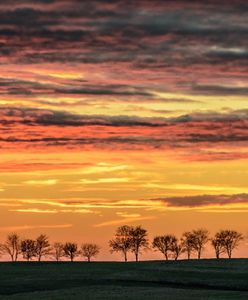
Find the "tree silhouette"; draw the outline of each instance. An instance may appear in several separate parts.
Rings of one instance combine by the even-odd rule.
[[[126,225],[120,227],[118,227],[115,234],[114,239],[113,239],[109,241],[109,245],[111,249],[110,251],[113,252],[122,252],[124,256],[124,261],[127,262],[127,254],[131,249],[132,244],[130,236],[131,227]]]
[[[191,255],[194,250],[194,235],[190,232],[184,232],[181,239],[182,247],[183,247],[182,251],[187,253],[187,258],[190,259]]]
[[[59,242],[55,242],[53,245],[53,251],[52,253],[55,258],[57,262],[61,260],[60,259],[64,256],[64,246],[63,244]]]
[[[233,250],[237,248],[239,244],[244,238],[242,234],[236,231],[232,230],[221,230],[218,234],[218,235],[222,242],[223,247],[225,250],[226,254],[227,254],[229,259],[231,259],[233,251]]]
[[[170,250],[172,252],[172,256],[176,261],[180,255],[183,251],[183,247],[182,243],[179,242],[177,238],[175,239],[173,239],[171,243]]]
[[[193,237],[192,235],[193,241],[193,249],[197,252],[197,256],[199,260],[200,259],[202,254],[203,248],[204,250],[205,245],[209,240],[209,234],[208,230],[204,229],[197,229],[199,230],[194,230],[192,231]]]
[[[5,242],[2,246],[2,251],[7,254],[10,255],[12,261],[17,261],[18,257],[18,256],[21,252],[21,241],[19,235],[16,234],[16,233],[12,233],[8,235]]]
[[[220,232],[216,233],[214,237],[211,241],[211,243],[215,251],[216,257],[218,259],[219,259],[221,254],[225,252],[224,241],[222,237]]]
[[[38,260],[40,262],[42,257],[50,254],[51,250],[50,244],[46,235],[42,234],[38,236],[36,240],[36,252]]]
[[[81,252],[82,256],[87,258],[88,262],[90,262],[92,257],[94,257],[98,255],[100,251],[100,247],[98,245],[89,243],[86,243],[81,245]]]
[[[134,228],[132,226],[130,230],[131,246],[131,251],[135,254],[135,258],[137,262],[138,261],[138,257],[140,253],[142,248],[145,249],[147,249],[149,244],[147,236],[147,230],[141,227],[142,226],[138,226]]]
[[[78,253],[77,248],[78,248],[76,243],[66,242],[68,243],[65,243],[63,250],[64,250],[64,254],[65,256],[70,258],[71,262],[73,262],[75,257],[79,254]]]
[[[169,251],[173,250],[172,249],[172,246],[175,242],[176,244],[177,238],[173,235],[165,235],[163,236],[159,236],[155,237],[152,244],[154,248],[158,250],[162,253],[163,253],[167,261],[169,258]]]
[[[21,250],[24,260],[25,258],[28,262],[29,261],[34,257],[36,256],[36,240],[26,239],[21,242]]]

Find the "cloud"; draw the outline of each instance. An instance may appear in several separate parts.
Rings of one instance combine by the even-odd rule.
[[[54,214],[58,212],[57,210],[46,209],[30,208],[24,208],[26,209],[22,208],[24,209],[11,209],[8,211],[13,212],[26,213],[30,213],[47,214]]]
[[[101,162],[93,166],[88,166],[90,167],[86,168],[79,173],[84,174],[93,174],[114,172],[118,171],[122,171],[127,169],[130,168],[128,165],[115,165],[108,163]]]
[[[29,180],[24,182],[24,184],[31,185],[43,186],[44,184],[45,186],[48,185],[46,186],[54,185],[59,181],[55,179],[48,179],[46,180]]]
[[[100,184],[104,183],[102,184],[115,183],[125,183],[130,181],[130,178],[100,178],[98,179],[92,180],[86,179],[82,179],[79,181],[83,184]]]
[[[2,149],[16,148],[23,149],[43,149],[48,147],[52,150],[59,149],[98,149],[121,150],[136,150],[157,149],[173,150],[177,155],[189,160],[212,160],[239,159],[246,158],[248,115],[246,110],[229,111],[225,113],[210,112],[200,113],[194,113],[171,118],[153,117],[121,116],[93,115],[82,115],[59,111],[39,109],[2,107],[0,111],[0,129],[1,133],[0,144]],[[109,179],[100,179],[97,183],[107,181]],[[97,168],[103,169],[104,165]],[[55,182],[51,180],[50,184]]]
[[[141,67],[148,70],[152,68],[175,67],[179,66],[180,68],[191,65],[217,64],[221,65],[232,62],[235,56],[235,64],[241,68],[246,56],[233,50],[234,46],[239,49],[245,48],[247,31],[246,14],[247,5],[244,1],[226,2],[222,5],[223,1],[216,3],[208,0],[201,4],[191,1],[153,1],[152,5],[147,1],[125,1],[125,5],[120,1],[93,1],[89,3],[84,1],[58,1],[37,2],[26,1],[19,3],[0,5],[0,32],[3,39],[1,50],[2,61],[22,64],[55,62],[69,64],[73,63],[88,64],[130,63],[129,71]],[[26,39],[19,39],[20,35],[25,35]],[[200,50],[196,45],[202,46]]]
[[[152,199],[152,200],[165,202],[164,203],[169,207],[189,207],[194,208],[199,207],[218,206],[222,206],[236,204],[248,204],[248,194],[234,194],[232,195],[203,195],[193,196],[171,197],[163,197]]]
[[[36,206],[40,206],[55,207],[50,211],[64,212],[68,211],[73,211],[77,213],[80,211],[86,213],[91,213],[98,214],[100,208],[109,209],[136,209],[160,207],[160,203],[149,200],[117,200],[113,201],[108,199],[98,198],[94,199],[90,198],[79,198],[67,200],[49,199],[23,199],[17,198],[19,199],[11,199],[5,200],[5,203],[9,202],[21,205],[25,207],[25,210],[27,205],[29,207],[34,205]],[[96,208],[98,210],[92,210]]]
[[[74,225],[70,224],[60,224],[56,225],[50,224],[52,225],[28,225],[12,226],[8,226],[0,227],[0,231],[3,232],[10,232],[23,231],[35,229],[63,229],[70,228]]]
[[[120,219],[108,221],[100,223],[94,225],[94,227],[98,228],[99,227],[113,226],[113,225],[117,226],[119,225],[126,224],[135,223],[139,221],[150,220],[152,220],[156,218],[155,216],[146,216],[142,217],[143,216],[139,217],[131,217]]]
[[[121,212],[116,212],[117,215],[125,218],[136,218],[141,217],[141,215],[137,213],[133,213]]]
[[[9,151],[15,149],[36,151],[47,147],[51,151],[74,149],[81,150],[103,149],[112,150],[146,150],[150,149],[171,150],[184,159],[214,161],[216,160],[247,159],[247,112],[244,108],[248,90],[246,81],[247,67],[247,3],[243,1],[205,1],[201,4],[194,1],[165,1],[159,0],[124,1],[83,1],[75,0],[19,1],[11,0],[0,4],[0,96],[0,151]],[[229,108],[229,113],[220,113],[223,106]]]
[[[228,86],[214,85],[196,85],[192,87],[193,92],[195,92],[201,94],[205,94],[224,95],[248,95],[248,87],[233,86],[233,87],[229,85]]]

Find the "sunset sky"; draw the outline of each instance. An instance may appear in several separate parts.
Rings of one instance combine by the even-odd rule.
[[[24,237],[35,237],[40,233],[46,233],[52,241],[97,242],[103,249],[98,259],[120,259],[120,255],[110,255],[107,243],[117,227],[124,224],[144,226],[148,230],[151,241],[155,234],[174,233],[179,236],[186,230],[205,227],[213,234],[220,229],[235,229],[247,236],[248,198],[248,38],[248,1],[209,1],[115,0],[110,1],[50,0],[9,0],[0,2],[0,242],[10,232],[17,232]],[[234,256],[248,256],[247,245],[243,244]],[[142,258],[161,258],[160,254],[148,252]],[[213,251],[208,249],[204,256],[214,255]]]

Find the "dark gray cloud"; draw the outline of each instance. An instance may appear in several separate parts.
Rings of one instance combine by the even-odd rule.
[[[60,1],[37,1],[36,5],[31,1],[13,2],[12,7],[5,5],[0,5],[0,33],[8,41],[2,44],[0,51],[6,57],[20,63],[52,62],[56,61],[63,62],[99,63],[111,61],[127,61],[139,65],[151,67],[158,63],[162,66],[167,65],[213,63],[225,63],[235,59],[237,64],[247,59],[247,54],[227,50],[235,45],[236,48],[247,48],[247,3],[243,1],[226,1],[224,5],[210,1],[206,1],[202,4],[198,4],[194,1],[153,1],[153,5],[147,1],[120,1]],[[204,50],[217,45],[221,50]],[[160,42],[154,42],[156,38],[161,38]],[[13,57],[15,51],[20,54]],[[202,47],[199,51],[195,45]],[[28,50],[32,46],[32,54]]]
[[[248,87],[241,87],[239,86],[235,87],[229,86],[211,85],[194,85],[196,86],[192,86],[192,91],[199,94],[208,94],[213,95],[211,94],[218,95],[248,95]]]
[[[121,115],[117,116],[93,115],[85,115],[75,114],[67,112],[44,109],[26,108],[3,106],[0,109],[0,123],[4,122],[8,122],[5,117],[10,117],[9,122],[17,122],[35,125],[47,125],[70,126],[97,125],[116,126],[155,126],[159,127],[168,126],[174,126],[177,124],[185,124],[193,129],[196,126],[202,129],[220,129],[223,124],[226,124],[234,127],[236,122],[240,126],[240,122],[248,122],[248,109],[232,111],[227,113],[218,113],[214,112],[202,113],[194,113],[171,118],[153,117],[143,117]],[[246,123],[241,123],[244,126],[241,128],[245,129],[247,125]]]
[[[152,199],[152,200],[157,201],[163,201],[167,205],[171,207],[197,207],[215,205],[241,204],[248,204],[248,194],[242,193],[244,194],[222,195],[201,195],[193,196],[171,197],[164,197]]]
[[[105,95],[112,96],[110,95],[127,96],[133,96],[154,97],[151,93],[147,92],[144,88],[138,86],[132,85],[109,84],[101,85],[88,84],[87,81],[81,80],[70,80],[62,84],[42,83],[31,80],[30,81],[26,80],[0,78],[0,94],[7,95],[49,95],[54,94],[77,95]],[[72,88],[71,85],[75,85]]]

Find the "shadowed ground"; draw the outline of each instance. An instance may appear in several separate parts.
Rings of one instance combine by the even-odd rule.
[[[216,299],[221,300],[232,299],[243,300],[248,299],[248,259],[233,259],[231,260],[202,260],[180,261],[176,262],[172,261],[167,262],[161,261],[132,263],[103,262],[87,263],[80,262],[72,263],[39,263],[35,262],[29,263],[0,263],[0,299],[26,299],[91,299],[140,299],[144,300],[149,299]]]

